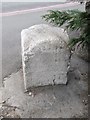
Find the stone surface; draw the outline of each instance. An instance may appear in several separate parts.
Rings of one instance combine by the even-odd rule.
[[[35,25],[27,29],[23,30],[22,29],[21,35],[22,55],[23,71],[24,77],[25,89],[27,89],[31,87],[43,86],[47,85],[60,84],[66,84],[67,82],[67,75],[69,60],[69,55],[70,55],[69,51],[67,47],[68,37],[67,33],[63,29],[55,27],[52,27],[48,25],[44,24],[39,24],[41,25]]]
[[[12,74],[6,78],[4,78],[4,85],[3,94],[3,99],[1,100],[5,101],[2,108],[2,112],[0,115],[1,118],[1,115],[5,118],[9,117],[7,116],[14,118],[14,117],[17,118],[20,116],[20,118],[78,118],[87,118],[88,116],[88,102],[87,104],[88,98],[88,74],[87,76],[88,70],[88,63],[83,60],[75,54],[74,53],[71,57],[71,67],[68,76],[68,83],[67,85],[63,85],[47,86],[34,88],[29,91],[31,92],[26,92],[24,93],[23,79],[22,76],[22,69],[17,72]],[[1,109],[0,111],[1,113]]]

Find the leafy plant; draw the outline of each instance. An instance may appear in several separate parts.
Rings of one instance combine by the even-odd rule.
[[[80,38],[74,38],[70,40],[68,45],[71,47],[75,46],[77,43],[82,44],[84,45],[82,46],[90,44],[90,14],[87,12],[81,12],[78,10],[73,10],[63,11],[55,10],[57,11],[49,10],[47,14],[43,15],[42,18],[46,20],[44,21],[50,22],[48,23],[53,23],[55,25],[59,27],[63,25],[64,23],[66,26],[65,30],[66,29],[71,29],[72,31],[76,30],[80,30],[81,32],[80,36],[78,37]]]

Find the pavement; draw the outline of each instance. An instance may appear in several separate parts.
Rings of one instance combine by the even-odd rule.
[[[88,63],[83,60],[75,55],[76,54],[72,54],[71,61],[71,66],[70,70],[67,75],[68,81],[67,85],[59,85],[49,86],[39,87],[33,88],[28,91],[25,91],[24,87],[23,78],[22,68],[17,72],[12,74],[4,79],[4,86],[2,89],[2,100],[0,104],[2,105],[0,109],[2,110],[1,114],[0,115],[2,119],[4,117],[9,118],[87,118],[88,116],[88,97],[87,99],[88,93],[88,74],[87,76],[88,70]]]

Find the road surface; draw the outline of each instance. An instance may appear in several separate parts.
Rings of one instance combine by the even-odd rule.
[[[28,3],[23,4],[19,4],[15,3],[15,4],[6,3],[2,5],[3,11],[2,24],[2,72],[3,78],[14,72],[16,72],[21,66],[21,33],[22,29],[24,29],[36,24],[47,23],[40,17],[43,15],[48,11],[46,10],[53,9],[65,10],[68,9],[77,9],[82,10],[84,9],[84,5],[77,4],[73,5],[70,4],[68,5],[57,3],[32,3],[26,4]],[[51,6],[53,7],[48,7]]]

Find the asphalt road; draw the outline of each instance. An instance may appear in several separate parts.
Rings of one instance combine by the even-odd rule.
[[[42,20],[41,16],[46,13],[47,10],[43,9],[39,10],[37,10],[22,14],[11,15],[7,16],[3,16],[2,19],[2,72],[3,78],[14,72],[16,72],[21,66],[21,33],[22,29],[24,29],[36,24],[47,23],[43,20]],[[12,5],[9,3],[6,5],[3,4],[2,9],[4,13],[7,12],[9,12],[19,10],[30,9],[34,8],[34,9],[38,7],[48,6],[56,4],[61,4],[59,3],[35,3],[29,4],[31,3],[27,4],[28,3],[22,4],[12,4]],[[76,9],[83,10],[84,8],[84,6],[79,4],[78,5],[65,7],[61,7],[61,6],[57,8],[57,7],[55,8],[51,8],[54,9],[66,10],[69,9]],[[50,9],[49,7],[48,9]]]
[[[6,3],[2,3],[2,12],[7,12],[19,10],[28,9],[36,8],[41,7],[52,5],[62,4],[61,3],[61,2],[17,2],[19,3],[15,2],[4,2]],[[62,2],[62,3],[63,3],[64,2]]]

